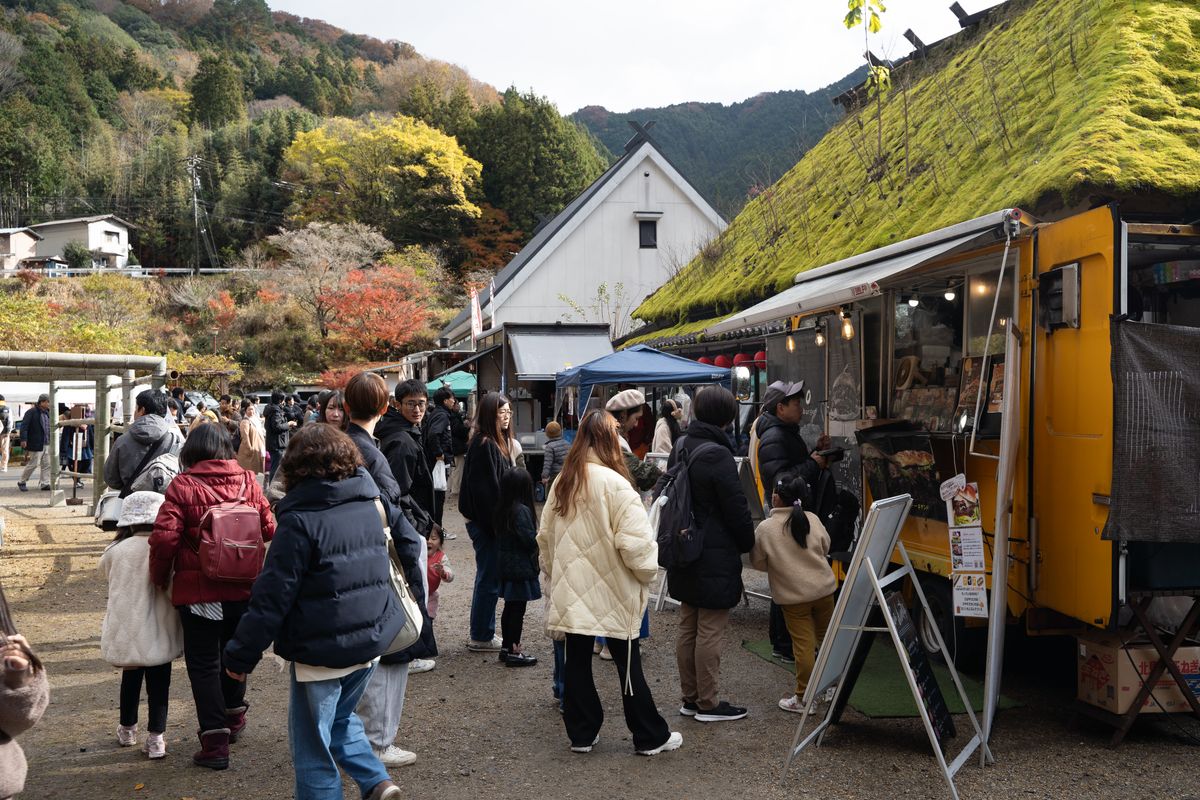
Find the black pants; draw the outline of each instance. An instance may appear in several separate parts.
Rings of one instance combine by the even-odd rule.
[[[222,657],[224,647],[232,637],[239,621],[247,608],[247,602],[224,602],[223,607],[223,619],[219,621],[210,620],[191,613],[186,606],[180,608],[184,637],[184,655],[201,732],[226,728],[226,710],[246,705],[245,700],[246,682],[233,680],[225,673]]]
[[[511,601],[505,600],[501,618],[502,648],[510,651],[521,643],[524,616],[526,611],[527,601]]]
[[[434,508],[432,514],[433,519],[440,527],[443,523],[443,514],[446,495],[446,491],[434,491]]]
[[[149,667],[123,669],[120,692],[120,724],[127,727],[135,725],[138,720],[138,714],[143,678],[146,686],[149,718],[147,730],[152,733],[164,733],[166,725],[171,674],[171,663]]]
[[[603,711],[592,674],[594,637],[567,633],[563,702],[565,726],[572,746],[589,746],[597,736],[603,723]],[[647,750],[662,746],[670,736],[669,727],[657,710],[642,670],[638,641],[606,638],[618,674],[625,719],[636,750]],[[625,693],[627,656],[629,660],[629,677],[633,693]]]
[[[769,638],[774,652],[792,656],[792,640],[785,621],[781,607],[773,601],[770,606],[769,623]]]
[[[284,451],[268,450],[270,464],[266,480],[267,485],[272,480],[282,460]]]

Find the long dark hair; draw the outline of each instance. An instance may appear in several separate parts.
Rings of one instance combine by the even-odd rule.
[[[532,478],[528,470],[518,467],[510,467],[501,474],[499,482],[500,496],[494,519],[495,531],[502,536],[512,531],[518,506],[522,505],[528,508],[530,512],[534,512],[533,485]]]
[[[0,584],[0,644],[6,644],[8,637],[18,632],[15,625],[8,602],[3,590],[4,585]],[[43,665],[40,659],[28,648],[22,647],[23,653],[30,663],[31,668],[35,671],[43,670]],[[0,665],[1,670],[4,665]]]
[[[660,418],[666,421],[672,443],[678,440],[681,434],[681,430],[678,422],[674,416],[674,412],[680,408],[679,404],[672,399],[664,399],[660,405]]]
[[[592,454],[605,466],[619,473],[632,485],[633,481],[620,446],[619,424],[609,412],[601,410],[593,410],[586,415],[581,422],[573,444],[565,458],[562,469],[554,483],[553,490],[555,496],[554,511],[563,517],[569,517],[576,502],[586,489],[588,456]]]
[[[795,473],[785,473],[777,481],[773,491],[784,505],[779,507],[792,506],[789,521],[789,527],[792,537],[800,547],[807,548],[807,539],[810,529],[810,524],[805,509],[811,502],[811,493],[808,485],[804,478]]]
[[[499,448],[506,459],[511,459],[512,447],[512,421],[510,416],[509,428],[505,431],[501,431],[498,419],[499,410],[505,406],[511,406],[507,397],[497,392],[489,392],[482,398],[476,415],[472,439],[484,438],[491,441]]]

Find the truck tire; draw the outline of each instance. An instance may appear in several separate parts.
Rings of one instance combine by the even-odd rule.
[[[914,594],[914,618],[919,641],[932,658],[946,663],[946,654],[941,651],[933,634],[933,626],[937,627],[957,666],[962,669],[977,670],[982,667],[986,654],[986,627],[967,627],[961,618],[954,617],[951,585],[949,580],[941,576],[922,574],[919,579],[932,615],[928,619]]]

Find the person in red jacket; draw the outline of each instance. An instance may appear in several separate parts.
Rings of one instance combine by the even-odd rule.
[[[160,587],[171,585],[172,602],[180,613],[184,636],[184,657],[197,712],[202,749],[192,757],[197,765],[224,770],[229,764],[229,745],[246,725],[245,683],[231,679],[225,672],[221,656],[247,607],[252,584],[212,581],[202,573],[198,551],[200,519],[209,508],[227,501],[241,500],[259,511],[263,541],[270,541],[277,525],[254,474],[238,465],[229,435],[220,425],[202,425],[191,431],[178,456],[182,471],[168,486],[149,541],[151,579]]]

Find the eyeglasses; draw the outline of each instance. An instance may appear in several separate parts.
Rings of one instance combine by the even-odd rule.
[[[417,401],[413,400],[405,400],[402,404],[404,408],[412,410],[425,409],[427,406],[427,400],[421,400]]]
[[[497,415],[511,416],[513,412],[512,412],[511,408],[502,408],[497,411]]]

